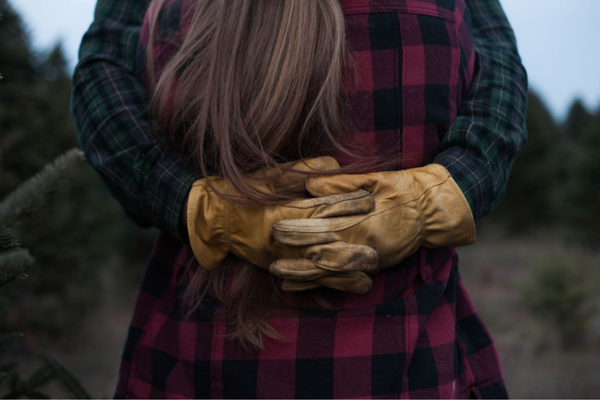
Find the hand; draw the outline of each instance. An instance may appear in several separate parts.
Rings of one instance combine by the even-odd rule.
[[[307,190],[314,196],[325,196],[367,189],[375,198],[375,208],[370,214],[338,218],[285,220],[277,222],[273,227],[273,236],[280,243],[290,246],[300,246],[340,242],[367,246],[377,251],[379,263],[378,269],[368,271],[373,274],[398,263],[422,247],[462,246],[473,243],[475,239],[475,226],[470,208],[463,194],[446,169],[437,163],[423,167],[400,171],[353,175],[310,177],[306,184]],[[283,278],[294,280],[285,282],[284,288],[295,290],[305,290],[311,286],[306,280],[308,273],[297,264],[282,260],[272,264],[270,272]],[[319,268],[330,271],[344,271],[337,266],[320,265]]]
[[[268,206],[253,206],[234,204],[217,195],[208,184],[208,179],[218,191],[229,196],[238,195],[228,180],[215,177],[211,177],[197,181],[189,194],[188,206],[188,230],[192,249],[201,266],[206,269],[213,269],[230,252],[254,264],[266,269],[275,261],[281,259],[294,259],[321,271],[323,277],[328,274],[327,269],[361,271],[367,271],[377,267],[377,256],[374,250],[367,247],[335,243],[320,243],[290,246],[274,241],[271,235],[271,230],[274,223],[281,220],[294,219],[327,218],[368,214],[374,207],[373,197],[366,191],[358,191],[295,201],[284,205]],[[278,193],[281,189],[296,186],[305,187],[306,175],[300,172],[309,170],[324,171],[340,168],[336,161],[328,156],[308,160],[295,166],[295,172],[285,172],[280,176],[273,174],[274,178],[257,188],[265,192]],[[360,287],[363,292],[367,285],[370,289],[371,281],[363,272],[356,273],[356,285]],[[272,171],[263,170],[256,173],[264,177]]]

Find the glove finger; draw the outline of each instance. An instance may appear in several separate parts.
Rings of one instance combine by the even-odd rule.
[[[283,279],[291,279],[301,281],[310,281],[319,279],[323,277],[331,275],[335,272],[346,271],[362,271],[367,272],[375,270],[378,266],[378,257],[376,251],[368,246],[354,245],[341,242],[309,247],[303,259],[281,259],[272,263],[269,268],[269,272]]]
[[[316,267],[326,270],[338,272],[341,271],[360,271],[367,272],[375,270],[378,266],[378,257],[377,253],[373,248],[362,245],[355,245],[342,242],[335,242],[322,245],[312,246],[308,248],[305,254],[306,258],[312,260]]]
[[[272,228],[272,235],[274,239],[282,244],[295,247],[310,246],[335,242],[344,241],[343,231],[362,222],[369,217],[370,213],[366,215],[352,216],[321,219],[296,219],[282,220],[275,223]]]
[[[359,271],[350,271],[346,272],[342,272],[329,276],[318,279],[316,282],[323,286],[342,291],[358,294],[366,294],[372,289],[373,283],[370,277],[364,273]]]
[[[352,271],[350,272],[342,272],[310,282],[303,282],[292,280],[285,280],[282,284],[282,289],[286,291],[295,292],[310,290],[322,287],[329,287],[329,288],[346,292],[358,294],[367,294],[371,289],[373,284],[371,278],[359,271]]]
[[[326,218],[366,214],[372,212],[375,208],[375,201],[373,197],[369,192],[360,190],[360,191],[329,196],[318,198],[321,201],[326,201],[327,203],[320,206],[318,208],[311,218]]]
[[[293,170],[284,171],[281,175],[276,176],[271,182],[273,192],[283,191],[282,190],[295,192],[304,190],[307,177],[306,172],[330,171],[335,170],[340,168],[339,163],[333,157],[326,156],[303,160],[296,162],[292,162],[283,164],[284,167],[291,167]]]
[[[331,274],[331,272],[317,267],[311,259],[281,259],[272,263],[269,268],[270,273],[284,279],[291,279],[299,281],[313,281],[317,279]]]
[[[302,160],[294,165],[294,170],[305,172],[310,171],[314,172],[335,170],[341,167],[335,158],[328,156],[323,156],[314,158]],[[283,165],[289,165],[293,163],[288,163]]]
[[[314,208],[314,213],[309,217],[313,219],[327,218],[365,214],[372,212],[375,208],[375,201],[372,195],[366,191],[361,190],[353,192],[329,196],[299,200],[286,204],[284,207],[292,209],[309,210]]]
[[[327,196],[332,195],[351,192],[359,190],[365,190],[373,193],[378,183],[378,173],[371,173],[369,174],[350,175],[346,174],[327,176],[311,176],[306,181],[306,188],[311,195],[315,197]]]
[[[345,213],[357,214],[369,212],[374,208],[374,200],[370,193],[362,190],[351,192],[328,196],[298,200],[285,204],[286,208],[309,209],[316,208],[320,218],[342,215],[348,215]]]
[[[282,290],[290,292],[297,292],[311,290],[315,289],[323,287],[315,281],[305,281],[307,282],[302,281],[292,280],[287,279],[282,282]]]

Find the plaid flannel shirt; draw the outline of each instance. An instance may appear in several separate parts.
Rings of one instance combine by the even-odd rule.
[[[199,266],[189,246],[163,232],[157,240],[138,297],[122,359],[115,398],[507,398],[495,347],[484,325],[476,313],[458,272],[455,249],[445,248],[422,250],[399,265],[374,277],[374,287],[368,295],[345,295],[322,289],[323,294],[341,310],[321,312],[289,308],[273,314],[269,321],[288,341],[281,342],[266,338],[264,350],[247,352],[227,337],[230,328],[218,320],[226,315],[227,309],[208,296],[190,317],[184,294],[196,270]],[[229,268],[235,269],[235,259],[230,259]]]
[[[398,265],[375,276],[372,292],[361,296],[322,289],[323,294],[340,307],[338,311],[309,311],[292,308],[294,294],[269,320],[287,339],[285,343],[267,339],[263,351],[246,351],[227,337],[228,326],[219,320],[228,310],[208,296],[200,309],[190,315],[182,297],[199,265],[189,246],[165,232],[158,237],[136,304],[122,361],[116,397],[167,398],[215,397],[238,398],[374,397],[395,398],[506,397],[496,350],[486,329],[476,313],[458,273],[458,260],[454,248],[421,249]],[[473,117],[490,117],[488,102],[486,113],[474,111],[473,86],[482,83],[482,59],[476,55],[472,41],[469,11],[462,0],[341,0],[345,13],[352,56],[361,77],[350,88],[357,137],[380,154],[395,154],[399,168],[410,168],[438,160],[452,170],[460,166],[473,167],[469,147],[484,142],[481,138],[474,143],[464,131],[448,135],[465,110],[471,111],[469,129],[476,127]],[[159,26],[173,36],[185,29],[180,4],[188,5],[195,0],[169,0]],[[482,200],[473,189],[489,182],[485,174],[463,187],[472,207]],[[138,53],[137,77],[142,78],[148,30],[143,28]],[[166,38],[151,50],[156,59],[164,61],[172,51]],[[230,255],[228,265],[233,280],[238,259]],[[490,155],[491,147],[471,152]],[[507,151],[506,139],[500,150]],[[498,177],[488,183],[498,184]],[[464,152],[454,149],[460,144]],[[487,139],[495,144],[500,139]]]
[[[94,21],[82,41],[78,63],[73,80],[72,114],[81,146],[92,166],[97,170],[122,206],[140,225],[154,225],[185,240],[178,223],[183,202],[197,176],[185,166],[179,156],[154,142],[147,116],[148,99],[134,72],[136,46],[145,12],[152,0],[98,0]],[[458,110],[458,116],[441,138],[435,160],[447,167],[468,200],[476,220],[487,215],[504,191],[513,161],[526,139],[525,120],[527,80],[517,50],[515,38],[498,0],[465,0],[472,16],[470,28],[477,51],[475,79]]]

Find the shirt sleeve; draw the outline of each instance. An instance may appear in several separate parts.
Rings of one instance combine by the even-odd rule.
[[[99,0],[96,7],[94,21],[83,38],[80,49],[79,62],[74,73],[71,111],[80,144],[89,162],[100,175],[111,191],[127,212],[139,225],[148,226],[153,225],[183,239],[188,235],[179,225],[179,217],[183,203],[193,183],[199,176],[185,166],[180,156],[155,142],[148,118],[148,99],[140,82],[135,78],[134,69],[137,43],[145,13],[151,0]]]
[[[468,201],[476,221],[488,214],[504,192],[514,159],[526,141],[527,134],[525,124],[527,84],[527,77],[518,52],[514,34],[498,0],[465,0],[471,15],[470,29],[475,47],[475,68],[473,81],[469,90],[463,98],[458,111],[458,116],[442,139],[440,150],[436,157],[435,162],[442,164],[448,169]]]

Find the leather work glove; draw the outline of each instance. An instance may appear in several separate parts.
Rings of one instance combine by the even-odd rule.
[[[343,218],[303,219],[279,221],[273,227],[273,236],[278,242],[290,246],[300,246],[338,242],[343,242],[371,247],[378,252],[379,268],[369,271],[371,275],[389,267],[396,265],[421,247],[454,247],[468,245],[475,241],[475,224],[468,202],[446,168],[438,164],[431,164],[423,167],[391,172],[380,172],[358,175],[347,175],[308,177],[306,187],[312,196],[325,196],[367,189],[375,199],[375,209],[369,214]],[[320,286],[315,282],[311,282],[307,264],[302,266],[289,260],[279,260],[270,267],[270,272],[285,279],[284,290],[307,290]],[[319,265],[331,271],[340,269]]]
[[[191,246],[195,256],[202,267],[208,270],[215,268],[230,252],[245,260],[268,270],[271,263],[279,259],[294,259],[311,265],[314,270],[325,271],[322,275],[332,274],[317,267],[323,266],[329,269],[342,269],[354,271],[355,277],[349,290],[361,292],[372,285],[371,279],[362,272],[376,268],[377,264],[377,256],[374,250],[364,246],[356,246],[340,243],[309,244],[291,247],[277,242],[271,237],[271,230],[274,223],[281,220],[294,219],[325,218],[362,215],[371,212],[374,206],[373,197],[367,192],[362,190],[315,198],[297,200],[284,205],[266,205],[254,206],[237,204],[226,200],[215,193],[208,184],[207,179],[221,193],[231,196],[238,195],[228,180],[217,177],[209,177],[195,182],[189,195],[188,206],[188,230]],[[284,189],[296,187],[304,188],[307,175],[290,171],[279,175],[273,174],[274,178],[255,185],[263,192],[279,193]],[[330,157],[319,157],[296,164],[294,171],[324,171],[340,168],[336,160]],[[267,177],[271,170],[260,170],[255,173],[255,177]]]

